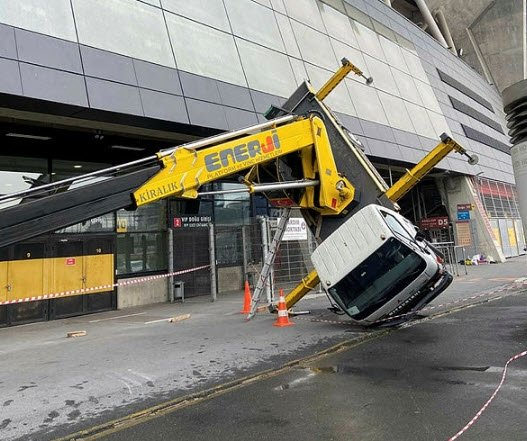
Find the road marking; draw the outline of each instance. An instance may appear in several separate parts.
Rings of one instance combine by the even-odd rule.
[[[166,318],[162,319],[155,320],[144,322],[144,324],[148,324],[162,322],[167,322],[171,319],[169,318]]]
[[[113,317],[101,319],[98,319],[89,321],[89,323],[95,323],[105,321],[115,320],[117,319],[135,316],[142,315],[146,314],[146,312],[140,312],[142,313],[137,313],[124,315]]]

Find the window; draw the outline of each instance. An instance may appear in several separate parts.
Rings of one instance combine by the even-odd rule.
[[[121,210],[117,211],[117,232],[122,233],[136,231],[151,231],[166,230],[166,201],[157,201],[140,207],[133,211]]]
[[[383,215],[387,224],[393,232],[394,232],[408,239],[412,240],[414,239],[409,233],[400,223],[394,216],[388,213],[384,212],[382,212]]]
[[[216,260],[218,265],[228,266],[239,265],[243,265],[243,249],[242,226],[237,226],[227,227],[217,227],[215,233],[215,244]]]
[[[134,211],[118,210],[117,215],[117,271],[117,275],[156,271],[162,271],[168,268],[166,221],[166,201],[159,201],[140,207]]]
[[[329,292],[341,306],[354,318],[360,320],[365,318],[383,306],[402,291],[418,277],[426,269],[426,263],[420,256],[399,241],[392,237],[375,252],[334,286],[330,288]]]
[[[150,271],[162,271],[168,269],[167,258],[167,241],[166,232],[149,232],[117,234],[117,274],[119,275]]]
[[[223,194],[214,196],[214,223],[217,225],[243,225],[249,223],[250,215],[250,195],[246,192],[241,192],[237,193]],[[213,183],[213,187],[214,191],[223,190],[246,189],[246,186],[242,184],[226,182]]]

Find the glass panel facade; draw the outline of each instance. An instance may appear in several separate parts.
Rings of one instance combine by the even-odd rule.
[[[250,0],[225,0],[225,5],[227,9],[233,33],[238,36],[278,51],[284,52],[284,45],[279,32],[277,23],[274,12],[270,9],[255,3]]]
[[[296,39],[293,32],[289,18],[280,14],[276,14],[276,18],[287,54],[296,57],[300,58],[301,56]]]
[[[158,201],[139,207],[135,211],[119,210],[117,213],[117,232],[148,231],[166,230],[166,221],[167,217],[166,212],[166,201]]]
[[[391,126],[399,129],[411,132],[415,131],[403,101],[399,98],[382,92],[378,92],[380,100],[387,116]]]
[[[194,0],[190,1],[186,0],[162,0],[162,7],[166,10],[193,20],[216,28],[228,32],[230,31],[229,24],[224,6],[222,0]]]
[[[430,138],[437,138],[437,135],[433,125],[432,124],[427,112],[421,107],[416,105],[409,102],[405,102],[405,105],[411,120],[416,132]]]
[[[80,43],[163,65],[173,67],[175,66],[173,57],[170,47],[162,11],[158,8],[133,0],[73,0],[73,4],[78,34]]]
[[[285,5],[283,0],[270,0],[271,5],[274,10],[284,14],[286,13]]]
[[[294,21],[292,23],[293,30],[303,59],[308,62],[330,70],[335,70],[339,65],[332,49],[328,36],[309,27]]]
[[[297,85],[301,84],[304,81],[309,79],[309,76],[307,72],[303,61],[296,58],[289,57],[289,61],[290,61],[295,79]]]
[[[398,90],[390,69],[388,65],[371,57],[367,55],[363,55],[366,63],[365,70],[369,73],[367,74],[374,78],[374,86],[378,89],[382,90],[386,92],[395,95],[399,95]]]
[[[368,54],[382,61],[385,61],[384,55],[380,43],[378,35],[376,32],[360,23],[355,22],[355,33],[358,41],[359,47],[363,53]]]
[[[232,35],[211,28],[172,14],[167,14],[166,18],[172,43],[176,57],[178,68],[188,72],[210,77],[231,83],[246,86],[245,80],[241,66],[240,59],[236,50],[234,39]]]
[[[166,232],[144,232],[140,233],[126,233],[117,235],[117,246],[116,269],[118,275],[152,271],[162,271],[168,269],[167,258],[167,243]]]
[[[321,3],[320,6],[322,17],[329,35],[334,38],[354,47],[358,49],[359,48],[357,39],[353,30],[349,17],[333,8]]]
[[[386,60],[389,65],[409,74],[410,72],[405,62],[402,51],[401,47],[397,44],[383,36],[382,35],[379,39]]]
[[[522,223],[519,211],[517,190],[513,185],[484,178],[479,177],[474,179],[475,184],[479,197],[483,204],[487,215],[490,219],[493,231],[496,238],[499,242],[506,257],[510,257],[525,254],[525,240]]]
[[[515,187],[509,184],[482,178],[478,178],[476,187],[477,187],[480,198],[483,202],[486,211],[489,217],[496,218],[520,218],[517,195]]]
[[[48,169],[48,163],[46,159],[32,158],[25,158],[6,156],[0,156],[0,195],[5,195],[29,189],[49,182],[50,171]],[[20,203],[20,199],[12,201],[8,201],[0,204],[0,208],[3,208]]]
[[[119,210],[116,215],[117,219],[116,227],[117,235],[117,275],[149,271],[160,271],[168,269],[167,258],[167,228],[166,201],[160,201],[140,207],[134,211]]]
[[[421,97],[424,107],[435,112],[441,113],[441,109],[433,91],[432,87],[430,85],[416,79],[414,82]]]
[[[214,197],[213,217],[216,225],[242,225],[249,224],[250,214],[250,197],[248,193],[244,192],[239,192],[241,193],[221,194]],[[245,188],[242,184],[226,182],[213,183],[213,188],[215,191],[222,190],[228,190]]]
[[[72,41],[77,41],[74,21],[69,0],[26,0],[22,1],[4,0],[0,0],[0,14],[1,22],[7,24],[40,33]]]
[[[286,7],[287,14],[296,21],[304,23],[311,27],[323,32],[326,31],[325,30],[316,0],[287,0],[283,2]]]
[[[418,91],[416,86],[415,81],[411,76],[396,69],[392,69],[392,74],[395,80],[395,83],[398,89],[400,96],[404,99],[418,105],[422,106],[423,104],[421,96]]]
[[[57,233],[69,233],[73,234],[88,233],[95,233],[106,232],[110,233],[115,232],[115,213],[110,213],[105,215],[99,216],[65,228],[57,231]]]
[[[388,124],[388,120],[398,121],[397,128],[405,127],[412,132],[428,137],[449,130],[426,73],[412,43],[358,9],[341,0],[180,0],[150,0],[143,2],[132,0],[72,0],[81,43],[179,69],[195,74],[285,97],[309,74],[314,83],[320,82],[323,68],[330,76],[340,65],[340,60],[345,56],[375,81],[368,89],[352,85],[351,104],[346,93],[341,96],[330,95],[328,102],[335,110],[364,119]],[[68,0],[10,2],[1,0],[5,22],[63,38],[75,39],[73,16]],[[413,106],[405,106],[400,99],[421,107],[425,120],[407,125],[407,109],[415,115],[418,110]],[[380,99],[385,102],[396,103],[395,109],[381,108]],[[350,74],[351,81],[364,84],[364,79]],[[386,98],[381,92],[389,94],[393,98]],[[382,113],[393,113],[388,119]],[[394,116],[400,110],[403,116]],[[361,98],[370,97],[368,103]],[[306,63],[311,65],[306,72]]]
[[[346,84],[350,92],[351,98],[354,103],[359,103],[359,108],[356,110],[359,117],[382,124],[388,125],[388,120],[380,101],[378,93],[374,88],[356,81],[346,80]]]
[[[271,93],[279,96],[286,97],[290,95],[291,91],[295,89],[296,85],[294,76],[286,55],[267,49],[263,47],[237,38],[236,40],[249,86],[254,89]],[[266,67],[266,73],[262,74],[262,62]]]
[[[404,49],[402,49],[403,56],[406,64],[411,75],[423,81],[428,82],[428,80],[425,72],[418,57],[409,51]]]
[[[243,241],[241,228],[237,228],[233,227],[232,229],[226,230],[222,228],[216,230],[215,246],[216,258],[217,264],[224,266],[243,265]]]

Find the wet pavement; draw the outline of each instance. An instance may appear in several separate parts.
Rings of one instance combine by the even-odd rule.
[[[163,403],[184,399],[190,395],[239,382],[249,376],[256,381],[262,371],[274,372],[290,363],[340,344],[346,345],[371,336],[371,331],[352,326],[346,316],[336,316],[327,310],[329,304],[323,294],[310,295],[298,304],[297,310],[310,310],[311,314],[294,318],[296,325],[289,328],[272,327],[275,317],[264,312],[248,323],[239,312],[243,303],[242,292],[219,296],[218,302],[211,303],[207,297],[188,299],[185,303],[163,304],[11,328],[0,329],[0,388],[2,392],[0,424],[0,439],[48,440],[102,424]],[[518,292],[519,286],[514,281],[527,275],[527,258],[523,256],[501,264],[467,268],[469,274],[457,277],[449,289],[433,302],[426,314],[440,314],[451,309]],[[190,319],[169,324],[167,318],[190,313]],[[66,338],[66,332],[84,330],[88,333],[85,337]],[[193,431],[176,432],[192,440]],[[282,406],[278,401],[271,408]]]
[[[371,441],[404,440],[446,440],[459,431],[478,411],[492,394],[500,381],[504,365],[511,356],[527,349],[527,293],[508,297],[394,331],[340,353],[296,366],[282,374],[149,420],[128,428],[119,428],[99,439],[107,441],[163,440],[184,438],[189,441],[208,440],[288,440],[300,438],[304,440],[367,440]],[[487,409],[461,438],[468,440],[525,440],[527,435],[527,356],[510,365],[504,386]]]

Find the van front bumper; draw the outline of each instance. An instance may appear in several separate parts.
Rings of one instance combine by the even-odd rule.
[[[445,270],[443,273],[439,273],[408,302],[401,307],[400,306],[372,324],[374,326],[392,326],[406,322],[411,319],[423,308],[449,287],[453,280],[453,276]]]

